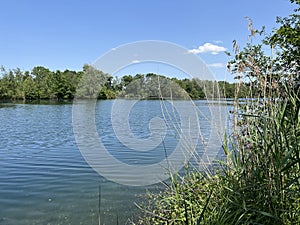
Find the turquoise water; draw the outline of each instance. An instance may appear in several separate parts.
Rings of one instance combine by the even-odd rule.
[[[134,187],[119,184],[109,180],[95,172],[85,160],[76,144],[72,124],[72,104],[18,104],[8,103],[0,105],[0,113],[0,224],[6,225],[49,224],[98,224],[99,198],[99,185],[101,189],[100,214],[101,224],[117,224],[117,217],[120,224],[124,224],[137,215],[138,211],[134,203],[139,203],[142,196],[146,194],[146,189],[155,190],[159,188],[160,184],[144,187]],[[141,165],[152,164],[163,160],[166,154],[171,154],[178,140],[172,131],[166,135],[165,140],[152,151],[146,153],[134,151],[123,145],[114,134],[114,130],[111,124],[110,111],[114,100],[110,101],[98,101],[96,105],[96,126],[99,136],[111,155],[124,163],[131,165]],[[140,101],[133,109],[128,120],[133,134],[140,138],[146,138],[150,136],[148,123],[155,116],[163,118],[159,101]],[[206,140],[209,136],[208,123],[204,122],[204,117],[210,117],[210,112],[206,101],[196,101],[196,106],[203,112],[199,118],[202,122],[201,129]],[[227,108],[221,107],[224,112],[226,119]],[[126,176],[126,171],[119,176]],[[178,115],[175,111],[173,116]]]

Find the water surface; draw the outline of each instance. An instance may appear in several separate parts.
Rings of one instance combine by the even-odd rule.
[[[98,224],[99,196],[99,185],[101,189],[101,224],[116,224],[117,216],[120,224],[125,224],[127,220],[138,212],[134,204],[140,201],[139,195],[144,195],[146,189],[155,190],[157,185],[145,187],[133,187],[121,185],[108,180],[98,174],[87,164],[77,146],[75,140],[72,127],[72,104],[0,104],[0,225],[54,224]],[[128,164],[151,164],[164,159],[167,150],[170,154],[177,142],[176,135],[167,135],[163,143],[151,152],[145,153],[137,152],[127,148],[119,142],[113,132],[110,119],[110,112],[113,101],[98,101],[96,107],[96,123],[99,136],[109,150],[111,155]],[[154,116],[162,117],[160,110],[159,101],[140,101],[133,110],[129,119],[133,134],[141,138],[147,138],[149,134],[149,121]],[[203,112],[202,117],[210,117],[207,102],[197,100],[196,105]],[[209,130],[205,133],[205,128],[207,124],[203,122],[204,139],[209,137]]]

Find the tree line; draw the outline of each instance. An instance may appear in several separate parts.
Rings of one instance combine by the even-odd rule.
[[[119,97],[155,98],[160,97],[171,97],[176,98],[189,97],[193,99],[202,99],[212,97],[219,97],[233,98],[235,93],[235,88],[236,84],[225,81],[202,81],[197,78],[190,79],[186,78],[182,79],[174,78],[170,78],[152,73],[131,75],[125,75],[120,78],[112,76],[94,68],[88,65],[84,65],[81,71],[66,70],[62,71],[59,70],[53,71],[42,66],[36,66],[30,71],[21,71],[20,68],[7,70],[2,66],[0,69],[0,99],[5,100],[22,100],[26,101],[37,100],[72,100],[75,96],[84,97],[96,97],[99,99],[113,99]],[[247,84],[243,84],[245,91],[240,92],[240,97],[247,97],[242,94],[247,92]]]

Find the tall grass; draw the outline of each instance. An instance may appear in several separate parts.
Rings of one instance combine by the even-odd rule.
[[[236,85],[236,96],[234,106],[234,128],[231,133],[224,138],[223,150],[226,155],[226,160],[221,162],[219,167],[212,173],[202,170],[193,170],[187,169],[185,176],[175,175],[171,176],[171,182],[166,184],[165,190],[157,194],[149,193],[147,202],[141,207],[144,213],[138,224],[181,224],[185,225],[196,224],[300,224],[300,111],[299,86],[295,86],[292,77],[280,80],[272,76],[272,72],[262,73],[253,62],[251,55],[247,56],[248,63],[247,67],[252,71],[253,80],[246,79],[249,87],[248,98],[242,100],[238,98],[241,86],[245,81],[241,75]],[[266,69],[271,71],[272,64],[268,62]]]
[[[263,99],[251,100],[240,108],[242,118],[234,136],[235,140],[230,142],[235,144],[226,164],[226,169],[223,170],[222,179],[225,184],[222,192],[224,193],[221,197],[226,196],[225,202],[227,213],[224,212],[227,224],[300,224],[300,162],[299,158],[300,140],[300,130],[299,113],[300,107],[298,95],[293,89],[289,89],[285,84],[286,97],[277,99],[263,97]]]

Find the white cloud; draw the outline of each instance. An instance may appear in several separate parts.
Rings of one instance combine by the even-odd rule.
[[[189,50],[189,53],[197,54],[202,53],[210,53],[214,55],[219,54],[221,52],[227,51],[225,50],[227,49],[221,46],[215,45],[211,43],[205,43],[204,45],[197,47],[199,48]]]
[[[222,63],[211,63],[213,64],[208,64],[209,67],[218,68],[223,68],[224,66],[224,64]]]
[[[130,63],[140,63],[140,61],[138,60],[134,60]]]

